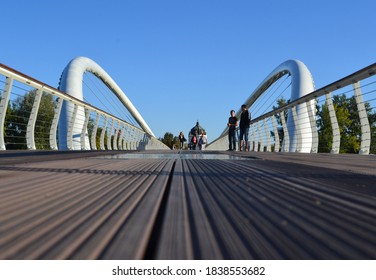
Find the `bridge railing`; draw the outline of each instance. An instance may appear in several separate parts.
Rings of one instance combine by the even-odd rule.
[[[0,128],[0,150],[18,149],[41,150],[58,150],[58,125],[63,102],[73,104],[73,116],[69,123],[66,133],[68,149],[72,149],[73,141],[79,141],[82,150],[141,150],[168,149],[168,147],[156,138],[146,133],[139,128],[111,114],[82,101],[26,75],[4,65],[0,63]],[[79,135],[73,135],[72,128],[77,119],[84,123],[82,131]],[[89,136],[89,142],[84,140]]]
[[[257,152],[289,152],[289,145],[291,141],[296,141],[296,149],[292,152],[306,152],[315,153],[319,152],[342,153],[347,152],[365,154],[376,153],[376,62],[346,77],[308,94],[303,97],[251,120],[249,134],[249,150]],[[216,139],[207,146],[207,150],[227,150],[229,146],[228,136],[225,135]],[[295,127],[296,137],[292,140],[287,124],[289,114],[294,124],[298,123],[303,126],[306,128]]]

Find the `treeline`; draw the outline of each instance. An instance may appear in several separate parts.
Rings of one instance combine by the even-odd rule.
[[[166,132],[163,138],[160,137],[159,140],[160,141],[166,145],[171,149],[179,149],[180,147],[179,137],[178,136],[174,136],[171,132]]]
[[[361,139],[361,125],[355,97],[356,96],[348,97],[344,94],[339,95],[334,95],[332,100],[340,132],[340,153],[358,153],[360,149]],[[318,153],[328,153],[331,151],[333,142],[333,132],[327,103],[326,102],[320,106],[316,104],[316,123],[318,132],[319,142]],[[376,154],[376,112],[371,107],[369,101],[364,103],[370,126],[371,134],[370,154]],[[276,109],[289,103],[289,101],[282,98],[277,101],[278,106],[272,109]],[[283,131],[281,126],[278,132],[281,144],[283,140]],[[278,117],[277,122],[282,126],[282,123]],[[289,112],[284,112],[286,120]],[[273,138],[275,133],[271,132]]]
[[[340,153],[358,153],[360,149],[361,137],[361,126],[355,96],[347,98],[345,94],[333,96],[333,103],[337,119],[340,132]],[[319,136],[319,152],[325,153],[330,152],[333,140],[333,136],[328,107],[325,102],[318,110],[318,115],[317,124]],[[365,107],[369,122],[371,131],[371,138],[370,153],[375,154],[376,152],[376,112],[372,110],[370,103],[366,102]]]
[[[36,95],[36,89],[27,93],[26,95],[17,97],[14,101],[11,101],[7,108],[5,119],[4,128],[5,141],[7,150],[12,150],[27,149],[26,138],[26,134],[28,122],[32,109]],[[49,135],[52,122],[56,105],[56,103],[53,96],[49,94],[43,93],[38,112],[35,127],[34,134],[36,149],[45,150],[50,149],[49,140]]]
[[[9,150],[18,150],[27,149],[26,135],[28,123],[36,95],[37,91],[33,90],[23,96],[19,96],[8,105],[4,126],[6,149]],[[50,131],[57,103],[53,95],[45,93],[43,93],[41,99],[36,120],[34,132],[34,137],[36,149],[41,150],[50,150]],[[96,139],[96,145],[97,149],[100,149],[100,137],[102,129],[100,126],[97,130]],[[90,139],[91,137],[94,125],[94,121],[90,118],[88,126],[88,132]],[[104,137],[104,143],[106,149],[107,147],[107,130]]]

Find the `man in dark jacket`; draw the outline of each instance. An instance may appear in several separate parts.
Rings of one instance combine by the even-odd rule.
[[[239,140],[240,140],[239,147],[239,151],[242,151],[243,145],[243,140],[244,138],[245,146],[245,151],[247,151],[249,150],[248,143],[248,138],[250,122],[250,114],[245,104],[244,103],[241,107],[242,111],[240,118],[239,131],[240,131]]]
[[[231,109],[230,114],[231,116],[229,117],[228,124],[227,124],[229,129],[228,130],[229,149],[229,151],[237,150],[236,149],[236,142],[235,131],[238,124],[238,120],[236,116],[235,118],[235,111]]]

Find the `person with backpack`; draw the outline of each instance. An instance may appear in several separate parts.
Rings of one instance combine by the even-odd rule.
[[[248,142],[248,138],[250,123],[251,116],[245,104],[244,103],[241,107],[242,111],[240,118],[239,131],[240,132],[239,139],[240,143],[239,144],[239,151],[242,151],[243,147],[243,142],[244,144],[244,149],[245,151],[249,151]],[[244,143],[243,141],[244,138]]]

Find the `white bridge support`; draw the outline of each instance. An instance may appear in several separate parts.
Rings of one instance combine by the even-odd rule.
[[[305,64],[298,60],[288,60],[280,65],[271,72],[245,102],[248,108],[276,81],[283,76],[287,74],[291,75],[291,95],[290,100],[291,102],[314,91],[314,82],[311,74]],[[288,144],[285,140],[282,144],[282,150],[292,152],[300,152],[307,153],[311,152],[312,144],[312,134],[310,124],[307,120],[309,118],[306,104],[302,104],[296,107],[296,118],[294,122],[294,110],[289,110],[287,122],[287,129],[289,137]],[[311,106],[312,110],[315,110],[315,103],[312,99]],[[239,117],[241,113],[241,109],[235,114]]]
[[[74,71],[68,66],[63,73],[64,87],[72,89],[76,88],[82,94],[82,74],[87,70],[95,73],[122,101],[142,128],[137,127],[111,114],[82,101],[82,97],[77,98],[4,65],[0,63],[0,128],[0,150],[15,149],[23,149],[34,150],[39,149],[56,150],[60,149],[64,150],[113,149],[130,149],[165,150],[170,148],[156,138],[137,111],[124,94],[100,67],[86,58],[82,58],[72,61],[86,63],[85,67],[81,65],[80,71]],[[26,97],[30,97],[30,93],[33,98],[28,104],[32,104],[29,110],[27,105],[23,111],[28,117],[17,118],[18,116],[12,113],[12,102],[22,102]],[[133,139],[134,145],[125,141],[130,138],[125,132],[134,133]],[[53,116],[46,114],[43,109],[54,110]],[[81,73],[78,78],[68,77],[76,72]],[[90,142],[88,138],[88,126],[91,130]],[[72,63],[74,70],[78,64]],[[70,82],[66,82],[67,77]]]
[[[359,117],[361,125],[361,144],[359,154],[366,155],[370,154],[371,138],[371,131],[369,122],[365,106],[363,101],[362,94],[360,88],[360,81],[359,81],[353,84],[354,91],[354,94],[356,101]]]
[[[86,72],[91,72],[104,82],[107,86],[119,99],[131,114],[143,130],[148,134],[155,137],[153,133],[138,111],[120,88],[106,72],[96,63],[90,59],[85,57],[77,57],[71,61],[63,71],[60,83],[59,89],[64,92],[81,101],[83,100],[82,84],[83,78],[83,74]],[[84,143],[82,143],[82,132],[85,127],[85,117],[77,117],[80,116],[85,116],[85,111],[83,107],[79,106],[76,108],[71,102],[64,102],[59,122],[59,129],[58,133],[60,150],[73,150],[90,149],[90,144],[87,131],[84,136]],[[112,130],[114,127],[114,119],[112,122]],[[111,148],[111,144],[109,141],[107,146]],[[116,149],[116,145],[112,146]]]
[[[265,147],[257,147],[262,141],[262,135],[267,135],[268,131],[260,132],[260,125],[266,127],[265,121],[273,128],[274,136],[274,152],[291,152],[318,153],[321,144],[319,134],[326,127],[318,127],[316,107],[316,102],[323,102],[323,105],[327,106],[332,134],[330,153],[337,154],[341,152],[341,128],[336,117],[336,108],[333,102],[333,96],[336,92],[345,91],[350,99],[351,91],[356,102],[361,131],[353,136],[360,140],[359,155],[367,155],[371,153],[373,140],[372,127],[369,113],[376,108],[374,104],[376,90],[372,88],[375,83],[367,79],[375,79],[376,73],[376,62],[354,73],[317,90],[314,90],[314,84],[310,73],[303,63],[296,60],[290,60],[283,63],[270,73],[267,77],[245,102],[248,108],[274,83],[285,74],[291,75],[291,99],[289,103],[255,118],[251,122],[251,128],[249,138],[253,142],[251,146],[253,152],[269,150],[269,144]],[[206,150],[226,150],[228,146],[227,128],[219,137],[207,145]],[[284,136],[282,146],[279,146],[278,128],[276,124],[276,118],[281,121]],[[325,150],[328,143],[322,143]],[[240,111],[236,114],[239,118]],[[361,89],[365,90],[364,95]],[[360,85],[364,81],[363,87]]]
[[[311,74],[305,64],[298,60],[288,60],[280,65],[271,72],[249,97],[244,103],[249,109],[255,101],[275,82],[283,76],[289,74],[292,80],[291,93],[290,101],[292,102],[314,91],[314,82]],[[312,131],[309,120],[307,123],[309,117],[306,103],[297,106],[294,113],[290,108],[287,121],[288,141],[284,141],[282,144],[282,151],[297,152],[309,153],[312,149]],[[312,110],[315,110],[315,99],[309,102]],[[220,137],[227,135],[228,129],[226,126]],[[239,109],[235,116],[239,118],[241,114],[241,109]],[[284,117],[282,113],[280,117]],[[260,147],[262,152],[263,147]]]

